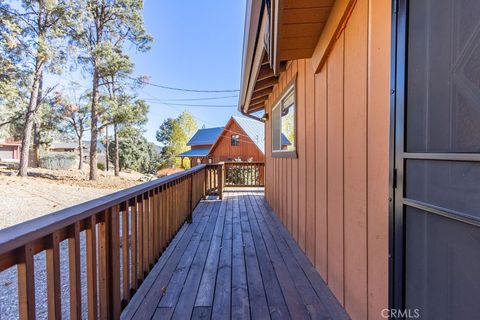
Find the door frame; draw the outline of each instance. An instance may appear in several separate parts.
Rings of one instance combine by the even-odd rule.
[[[406,310],[405,294],[406,272],[405,264],[406,230],[405,226],[406,206],[411,204],[405,197],[405,164],[407,159],[413,158],[405,150],[405,117],[407,88],[408,52],[408,28],[409,0],[392,0],[392,43],[391,66],[391,83],[390,150],[390,195],[389,218],[389,309]]]
[[[390,141],[389,156],[390,160],[389,181],[389,262],[388,293],[389,309],[405,310],[405,293],[404,289],[405,279],[405,263],[404,259],[405,231],[404,226],[405,218],[402,200],[404,192],[404,184],[403,180],[404,166],[402,155],[404,148],[404,118],[406,83],[407,61],[406,57],[407,49],[407,34],[408,0],[392,0],[391,51],[391,74],[390,83],[391,87],[390,106]]]

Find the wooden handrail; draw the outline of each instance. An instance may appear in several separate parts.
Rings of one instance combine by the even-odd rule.
[[[192,212],[201,198],[205,197],[205,180],[208,169],[206,165],[200,165],[191,169],[145,183],[41,217],[10,227],[0,231],[0,272],[17,264],[18,285],[19,315],[21,319],[33,319],[35,315],[34,255],[46,250],[48,313],[50,318],[57,318],[61,317],[60,284],[60,242],[68,240],[70,307],[70,318],[81,318],[82,312],[81,298],[82,294],[80,262],[81,250],[86,251],[88,315],[89,319],[119,319],[121,310],[130,300],[132,295],[158,259],[165,248],[184,222],[192,220]],[[80,239],[81,232],[85,232],[86,243],[81,248]]]

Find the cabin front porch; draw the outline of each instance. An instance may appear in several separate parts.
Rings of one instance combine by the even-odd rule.
[[[348,318],[344,310],[327,287],[315,269],[266,202],[263,193],[263,188],[227,188],[223,194],[223,200],[202,200],[195,209],[192,223],[183,225],[123,312],[122,319],[269,319],[343,319]]]

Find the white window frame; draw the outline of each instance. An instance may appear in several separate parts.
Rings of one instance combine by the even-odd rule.
[[[286,87],[284,91],[280,97],[275,103],[272,108],[271,117],[271,147],[272,157],[297,158],[297,147],[296,149],[297,141],[297,109],[296,86],[296,77],[289,83]],[[294,118],[294,140],[292,143],[295,149],[291,150],[281,150],[281,135],[282,134],[281,123],[282,119],[281,112],[284,106],[283,103],[292,93],[294,100],[293,106]]]

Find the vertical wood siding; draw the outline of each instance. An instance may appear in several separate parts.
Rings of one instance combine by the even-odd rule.
[[[388,173],[389,113],[390,1],[358,0],[350,17],[321,70],[315,74],[310,59],[290,61],[267,102],[267,112],[271,114],[272,104],[280,96],[291,79],[297,76],[297,159],[271,157],[271,121],[266,121],[266,198],[342,304],[353,319],[381,319],[381,309],[387,308],[388,290]]]

